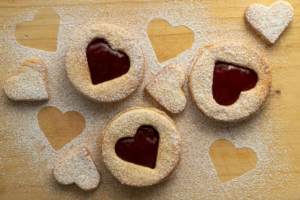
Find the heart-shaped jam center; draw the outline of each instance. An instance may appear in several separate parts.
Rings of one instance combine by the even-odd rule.
[[[137,131],[135,136],[133,137],[129,137],[123,138],[118,141],[115,146],[115,151],[118,156],[122,159],[129,162],[154,169],[155,168],[158,150],[159,140],[159,133],[153,127],[148,125],[145,125],[140,127]]]
[[[92,82],[95,85],[114,79],[121,76],[125,74],[129,71],[130,65],[130,61],[128,56],[124,52],[118,51],[113,50],[107,42],[103,39],[96,39],[89,44],[86,51],[88,64],[91,76]]]
[[[214,70],[213,78],[213,82],[212,89],[214,98],[217,103],[224,106],[231,105],[237,101],[241,92],[249,90],[255,87],[258,79],[257,74],[253,70],[239,66],[222,62],[216,62]]]

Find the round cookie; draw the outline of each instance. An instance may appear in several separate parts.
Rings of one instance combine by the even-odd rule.
[[[94,101],[106,103],[115,102],[125,99],[138,88],[142,80],[144,68],[144,60],[142,50],[136,39],[133,36],[133,35],[123,28],[108,24],[96,24],[98,25],[93,25],[83,30],[75,37],[70,45],[66,55],[66,69],[68,77],[76,89],[84,96]],[[114,52],[123,52],[128,56],[130,63],[129,71],[125,74],[113,79],[94,85],[92,82],[91,74],[89,69],[89,65],[87,57],[87,49],[90,43],[98,39],[104,40]]]
[[[111,173],[123,184],[140,187],[153,185],[165,180],[172,176],[174,170],[179,162],[181,153],[181,136],[175,126],[174,122],[163,112],[153,108],[137,108],[139,107],[125,110],[112,119],[106,128],[101,139],[102,146],[101,150],[103,161]],[[124,160],[117,155],[116,148],[117,143],[125,138],[131,138],[136,136],[140,128],[145,126],[150,126],[157,130],[159,137],[159,142],[155,167],[153,168],[147,167]]]
[[[196,56],[198,57],[191,70],[189,86],[194,101],[199,109],[208,117],[220,121],[231,122],[243,120],[254,115],[264,103],[270,91],[271,83],[271,71],[268,62],[256,52],[250,48],[238,43],[225,42],[207,46],[203,51]],[[238,65],[254,71],[257,76],[257,82],[254,88],[246,91],[242,91],[236,101],[231,105],[224,106],[217,103],[213,96],[213,90],[212,92],[215,64],[218,62],[229,63],[233,65]]]

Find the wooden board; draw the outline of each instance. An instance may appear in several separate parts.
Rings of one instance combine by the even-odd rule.
[[[273,146],[269,151],[277,151],[277,161],[285,164],[286,170],[282,168],[272,171],[268,171],[267,175],[282,174],[286,177],[282,184],[275,177],[273,182],[269,179],[264,184],[258,185],[254,195],[249,196],[240,191],[239,195],[228,196],[224,197],[230,199],[251,198],[258,198],[266,191],[265,199],[275,199],[284,197],[288,199],[300,199],[299,189],[300,185],[300,140],[298,136],[300,127],[300,116],[299,112],[300,98],[299,88],[300,84],[299,74],[300,70],[300,2],[296,0],[288,0],[294,8],[294,17],[291,24],[274,46],[269,46],[244,23],[243,14],[246,7],[254,3],[260,3],[267,6],[271,4],[272,0],[259,1],[249,0],[232,0],[224,1],[207,0],[202,2],[204,11],[215,13],[215,16],[209,15],[210,20],[220,23],[219,30],[212,29],[207,37],[230,33],[237,34],[245,31],[252,38],[249,44],[258,46],[273,53],[264,53],[272,62],[272,71],[274,79],[270,96],[272,117],[275,121],[271,128],[271,132],[274,131]],[[6,35],[7,23],[13,24],[15,18],[19,15],[24,15],[31,10],[39,10],[34,21],[16,25],[16,32],[9,40],[16,38],[21,45],[51,52],[55,52],[57,48],[56,42],[57,40],[59,20],[56,12],[49,8],[58,9],[63,8],[67,10],[66,5],[73,11],[82,7],[93,9],[97,7],[110,11],[131,13],[138,9],[144,9],[146,13],[148,3],[159,10],[176,7],[175,1],[152,1],[136,0],[126,1],[118,0],[96,1],[38,1],[16,0],[14,1],[0,1],[0,32]],[[76,186],[64,187],[58,185],[52,179],[46,184],[39,185],[37,181],[32,182],[28,181],[33,174],[28,173],[20,175],[20,179],[16,178],[22,166],[26,166],[31,158],[26,152],[15,154],[14,137],[7,136],[14,130],[5,116],[1,116],[1,127],[0,140],[2,159],[0,158],[0,199],[39,199],[51,193],[67,199],[91,198],[98,199],[101,195],[102,199],[115,198],[112,194],[106,193],[107,189],[105,185],[100,185],[101,193],[95,195],[79,191]],[[218,175],[220,182],[225,183],[253,169],[259,161],[256,154],[250,149],[245,149],[241,151],[226,140],[220,140],[207,151],[218,170]],[[153,47],[159,63],[163,63],[190,48],[197,38],[185,26],[175,29],[170,28],[165,20],[155,20],[147,30],[152,45],[157,42],[157,46]],[[64,137],[64,139],[54,141],[55,145],[52,145],[55,150],[59,150],[69,141],[80,133],[70,136],[69,131],[73,132],[74,123],[78,125],[75,129],[81,129],[85,127],[85,121],[77,113],[72,117],[62,117],[62,113],[48,107],[47,116],[50,112],[52,126],[47,124],[50,120],[41,113],[37,117],[40,124],[44,124],[44,129],[50,130],[54,134],[53,138]],[[128,186],[119,191],[124,198],[164,198],[154,193],[152,187],[142,189],[138,188],[130,188],[130,192],[125,192]],[[0,76],[2,86],[8,73],[14,73],[9,68],[11,60],[4,57],[6,49],[10,49],[8,43],[2,39],[0,47],[2,52],[0,58],[3,69]],[[13,105],[18,107],[23,106],[25,111],[30,109],[33,104],[9,102],[2,106]],[[46,161],[37,163],[36,168],[46,173]],[[120,184],[110,175],[108,182],[115,184]],[[196,193],[190,196],[186,193],[188,199],[197,199]],[[172,199],[176,199],[176,192],[181,195],[183,191],[175,191]],[[161,27],[167,27],[168,31],[156,31]],[[213,199],[218,197],[212,194],[204,197]],[[168,41],[165,47],[161,46],[162,41]],[[6,98],[2,90],[1,99]],[[168,183],[160,187],[167,189]],[[41,146],[40,151],[44,150],[46,146]],[[169,181],[180,181],[180,177],[176,179]],[[128,20],[135,21],[129,15]],[[239,25],[230,27],[230,23]],[[272,193],[267,189],[272,186]],[[148,18],[140,20],[150,21]],[[63,128],[70,126],[70,130]],[[140,192],[147,192],[145,196]],[[43,107],[41,103],[35,103]],[[3,160],[11,160],[4,163]],[[224,191],[216,191],[217,194]],[[56,195],[48,197],[55,198]],[[44,16],[48,20],[43,20]],[[35,27],[39,27],[37,32]]]

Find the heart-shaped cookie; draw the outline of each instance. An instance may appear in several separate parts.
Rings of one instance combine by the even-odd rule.
[[[213,96],[215,100],[218,104],[227,106],[232,104],[236,102],[239,97],[241,92],[249,90],[255,87],[258,80],[257,74],[251,69],[238,66],[231,64],[221,62],[217,62],[215,65],[213,77],[213,83],[212,88],[213,92]]]
[[[184,83],[185,79],[185,73],[183,69],[179,66],[175,64],[170,64],[163,69],[145,88],[145,91],[151,96],[162,106],[167,110],[172,113],[179,113],[183,111],[186,106],[187,101],[184,92],[182,91],[182,87]]]
[[[190,48],[194,42],[194,34],[190,29],[185,26],[181,26],[173,27],[165,20],[161,19],[153,19],[149,24],[147,28],[147,33],[150,41],[152,45],[154,51],[159,62],[162,63],[175,57],[182,53]]]
[[[130,65],[129,57],[123,52],[112,49],[108,43],[103,39],[96,39],[89,44],[87,48],[87,59],[90,72],[91,76],[92,82],[95,85],[117,78],[125,74],[129,71]]]
[[[213,164],[217,172],[220,182],[224,183],[242,175],[254,169],[255,169],[258,160],[255,153],[252,149],[248,148],[244,148],[236,149],[234,145],[230,142],[226,140],[222,139],[214,142],[211,146],[209,152],[210,157]]]
[[[6,95],[11,99],[17,101],[43,101],[48,100],[49,95],[48,94],[47,80],[46,69],[44,62],[38,59],[30,59],[25,61],[24,61],[18,75],[17,76],[13,76],[6,80],[4,84],[4,90]]]
[[[42,50],[51,52],[55,52],[57,48],[57,41],[59,26],[60,18],[58,14],[54,10],[50,9],[40,9],[35,16],[33,21],[27,22],[23,22],[17,25],[15,29],[14,35],[18,43],[23,46]]]
[[[55,151],[60,149],[75,138],[80,134],[81,134],[85,127],[85,119],[80,113],[73,111],[66,112],[65,114],[62,114],[61,111],[56,108],[48,106],[41,109],[37,116],[39,125],[45,136]]]
[[[96,188],[100,183],[100,175],[94,163],[90,154],[87,149],[84,147],[74,152],[70,155],[61,161],[56,164],[53,171],[53,175],[58,182],[65,185],[73,184],[74,183],[78,185],[81,189],[86,190],[92,190]]]
[[[258,32],[268,43],[273,44],[287,27],[291,21],[293,17],[293,8],[288,2],[282,1],[278,1],[274,3],[269,7],[266,7],[262,5],[258,4],[254,4],[250,6],[246,9],[245,16],[246,21],[250,24],[252,28]]]
[[[133,137],[128,137],[120,139],[116,144],[115,149],[117,155],[122,159],[129,162],[140,165],[148,167],[154,169],[155,167],[157,156],[159,141],[159,134],[153,127],[148,125],[145,125],[140,127],[137,131],[135,136]]]

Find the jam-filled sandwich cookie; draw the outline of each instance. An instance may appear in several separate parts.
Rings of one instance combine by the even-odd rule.
[[[61,161],[56,164],[53,171],[53,175],[58,182],[64,185],[67,185],[75,183],[83,190],[92,190],[96,188],[100,183],[100,175],[96,167],[88,150],[84,147],[83,147],[73,153]]]
[[[142,80],[144,68],[144,60],[142,50],[136,39],[133,36],[133,35],[123,28],[108,24],[101,24],[97,25],[93,25],[81,31],[74,39],[70,45],[66,57],[66,66],[67,74],[71,82],[80,93],[93,101],[106,103],[119,101],[126,98],[138,88]]]
[[[181,137],[173,122],[165,113],[153,108],[132,108],[124,111],[119,114],[109,123],[104,132],[102,137],[102,156],[105,164],[109,170],[121,183],[133,186],[149,186],[160,182],[169,178],[180,160],[181,150]]]
[[[265,102],[270,90],[271,84],[271,72],[268,62],[252,49],[241,44],[227,42],[207,46],[199,55],[191,70],[189,86],[194,101],[199,109],[207,116],[216,120],[228,122],[239,121],[253,116]]]
[[[145,88],[145,91],[152,97],[162,106],[167,110],[172,113],[179,113],[185,109],[187,100],[183,91],[182,92],[182,87],[184,83],[185,79],[185,73],[183,69],[179,66],[175,64],[170,64],[163,69]]]
[[[17,101],[47,101],[49,98],[48,88],[47,83],[47,79],[46,66],[44,62],[38,59],[29,59],[24,61],[19,71],[18,75],[10,77],[5,81],[4,86],[4,90],[6,95],[11,99]]]

